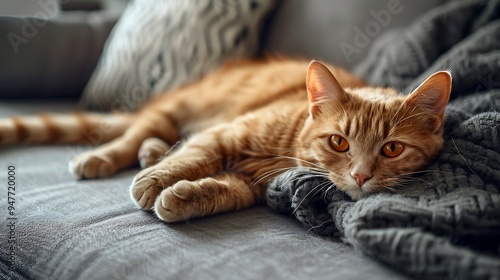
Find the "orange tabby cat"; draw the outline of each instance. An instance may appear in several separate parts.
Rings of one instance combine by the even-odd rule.
[[[105,177],[139,162],[145,169],[136,175],[131,186],[132,198],[141,209],[153,209],[159,218],[169,223],[247,207],[263,201],[268,181],[291,167],[308,166],[326,176],[355,200],[396,185],[404,175],[420,169],[431,161],[442,148],[443,114],[451,91],[451,75],[445,71],[433,74],[408,96],[399,95],[392,89],[365,87],[360,79],[337,67],[330,67],[332,73],[322,63],[291,60],[281,60],[233,63],[195,83],[154,99],[136,115],[115,114],[107,116],[91,114],[59,115],[4,119],[0,121],[1,140],[3,144],[23,142],[77,143],[90,138],[97,141],[112,141],[77,157],[70,164],[70,171],[80,178]],[[171,149],[181,139],[181,144]]]

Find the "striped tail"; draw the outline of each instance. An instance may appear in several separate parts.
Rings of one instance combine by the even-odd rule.
[[[71,113],[69,114],[41,114],[33,116],[26,116],[6,118],[0,119],[0,145],[17,144],[68,144],[95,145],[109,141],[122,135],[131,123],[133,116],[132,114],[107,114],[85,113]]]

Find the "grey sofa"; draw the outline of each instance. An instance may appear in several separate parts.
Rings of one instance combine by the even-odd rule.
[[[11,146],[0,148],[0,181],[5,186],[9,183],[8,170],[15,170],[15,201],[12,205],[15,220],[1,219],[0,278],[5,279],[403,279],[408,278],[393,269],[366,257],[338,239],[321,237],[290,217],[276,213],[265,206],[172,225],[164,224],[151,213],[136,209],[129,196],[129,185],[137,169],[132,169],[106,179],[78,181],[67,171],[66,166],[71,157],[92,147],[72,146]],[[95,65],[116,17],[104,12],[69,12],[53,19],[19,54],[12,53],[12,46],[4,41],[0,41],[0,98],[0,117],[48,111],[64,112],[78,109],[78,98]],[[386,8],[387,1],[315,1],[288,0],[283,2],[267,26],[263,43],[263,50],[330,61],[351,69],[365,56],[376,37],[391,29],[409,24],[416,17],[441,1],[429,1],[420,4],[402,0],[403,10],[354,54],[346,55],[339,47],[343,41],[352,45],[355,34],[354,27],[362,27],[374,18],[370,12]],[[0,37],[18,27],[23,21],[15,18],[0,18]],[[2,211],[8,215],[9,198],[5,187],[0,197]],[[15,249],[8,246],[15,239]]]

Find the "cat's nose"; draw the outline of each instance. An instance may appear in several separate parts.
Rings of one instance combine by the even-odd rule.
[[[358,185],[359,186],[361,187],[366,181],[372,177],[372,175],[360,173],[353,173],[355,174],[351,174],[351,175],[356,181]]]

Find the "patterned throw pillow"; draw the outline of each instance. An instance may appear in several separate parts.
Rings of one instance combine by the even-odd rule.
[[[85,107],[90,109],[130,111],[136,109],[152,96],[196,80],[206,73],[218,67],[228,59],[253,56],[257,51],[262,23],[275,6],[277,0],[133,0],[129,5],[115,27],[107,42],[99,63],[84,91],[82,102]]]

